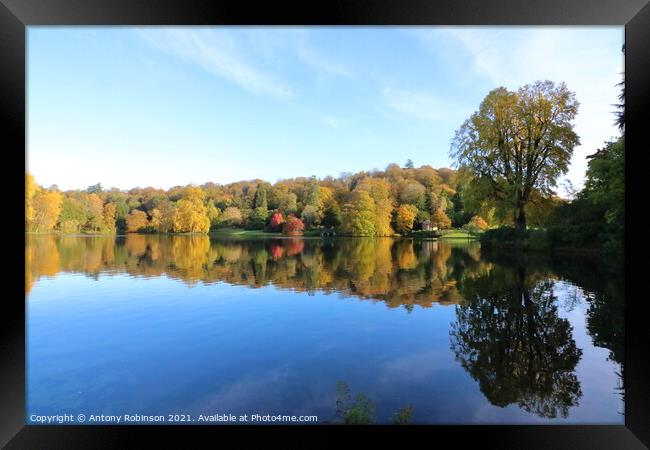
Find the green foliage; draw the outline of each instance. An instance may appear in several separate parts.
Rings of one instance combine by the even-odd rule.
[[[354,401],[351,397],[348,386],[345,382],[337,381],[337,415],[345,425],[368,425],[373,423],[374,405],[370,399],[363,394],[358,394]]]
[[[255,194],[253,206],[256,208],[268,209],[267,193],[267,189],[265,184],[259,184]]]
[[[86,192],[91,193],[95,193],[97,194],[102,192],[102,188],[101,183],[97,183],[97,184],[90,186],[86,189]]]
[[[337,399],[336,406],[337,406],[336,413],[337,420],[346,425],[370,425],[374,423],[373,417],[375,412],[375,407],[373,402],[365,395],[360,393],[353,400],[347,383],[338,380],[336,386]],[[414,410],[413,405],[407,405],[394,413],[391,423],[395,425],[404,425],[410,423]]]
[[[325,208],[323,218],[321,222],[324,227],[331,228],[338,228],[341,224],[341,209],[336,202],[330,202]]]
[[[501,227],[487,230],[480,237],[480,241],[483,247],[490,248],[509,247],[522,249],[537,250],[545,250],[550,248],[551,244],[547,232],[543,230],[530,229],[524,230],[519,229],[508,226]]]
[[[309,204],[302,210],[301,218],[307,227],[313,227],[316,223],[320,222],[320,214],[317,207],[314,205]]]
[[[260,206],[255,208],[251,213],[249,217],[249,229],[263,229],[265,225],[267,219],[269,215],[268,208]]]
[[[376,232],[375,223],[375,218],[376,208],[373,200],[367,191],[363,190],[350,192],[348,203],[344,204],[342,219],[341,231],[346,234],[354,236],[374,236]]]
[[[566,173],[575,146],[579,144],[579,138],[573,130],[573,122],[579,106],[574,94],[563,83],[556,85],[549,81],[539,81],[512,92],[502,87],[492,90],[484,99],[477,112],[467,119],[456,133],[451,148],[451,155],[456,161],[456,165],[467,169],[478,179],[483,181],[483,187],[492,198],[512,210],[514,225],[521,230],[526,228],[525,207],[534,188],[545,194],[551,193],[559,175]]]
[[[73,197],[63,196],[62,209],[59,217],[60,227],[60,231],[63,233],[78,233],[82,225],[84,225],[86,221],[86,214],[83,205],[75,198]]]
[[[625,166],[624,137],[610,143],[590,157],[584,188],[573,201],[558,206],[550,216],[548,226],[549,239],[556,245],[573,246],[592,246],[598,243],[608,254],[622,253],[624,247],[625,181],[624,164]]]
[[[213,201],[208,201],[206,207],[208,218],[210,222],[210,229],[216,228],[221,221],[221,211],[215,206]]]

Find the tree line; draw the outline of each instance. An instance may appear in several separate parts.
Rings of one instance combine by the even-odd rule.
[[[131,232],[185,233],[190,232],[204,233],[223,227],[238,227],[249,229],[292,232],[322,227],[333,228],[345,234],[364,236],[385,236],[408,233],[427,219],[440,228],[450,228],[455,213],[453,199],[458,181],[456,171],[447,168],[435,169],[429,166],[407,167],[391,164],[384,170],[365,171],[320,179],[303,177],[282,180],[273,184],[262,180],[251,180],[225,184],[208,183],[198,186],[178,186],[165,190],[150,187],[125,190],[103,189],[99,183],[84,190],[60,191],[55,185],[47,188],[38,185],[31,175],[26,174],[26,230],[34,232],[89,233],[109,234]]]
[[[324,228],[334,229],[341,234],[360,236],[388,236],[408,234],[420,228],[426,220],[439,229],[462,226],[471,222],[483,228],[508,222],[508,217],[497,214],[496,208],[480,199],[471,187],[471,176],[467,171],[444,168],[436,169],[428,165],[416,167],[409,160],[406,165],[391,164],[385,169],[342,174],[338,177],[303,177],[281,180],[273,184],[263,180],[240,181],[223,185],[211,182],[200,185],[176,186],[166,190],[151,187],[122,190],[114,188],[105,189],[99,184],[80,190],[61,191],[55,186],[41,187],[30,174],[26,175],[26,230],[32,232],[58,232],[64,234],[86,233],[90,234],[157,233],[205,233],[227,227],[301,234],[305,230]],[[548,204],[539,201],[527,207],[534,222],[543,219]]]

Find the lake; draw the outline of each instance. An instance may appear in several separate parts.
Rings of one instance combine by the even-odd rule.
[[[26,343],[27,423],[38,423],[46,415],[100,416],[99,422],[108,423],[125,414],[142,416],[177,415],[195,423],[201,414],[221,423],[244,423],[229,416],[254,415],[318,416],[317,423],[340,423],[343,411],[362,404],[375,423],[391,423],[396,412],[411,406],[411,424],[625,423],[622,382],[624,303],[622,275],[595,258],[563,257],[537,253],[485,250],[475,241],[437,241],[384,238],[292,238],[228,239],[202,235],[182,236],[135,235],[112,237],[26,235]]]

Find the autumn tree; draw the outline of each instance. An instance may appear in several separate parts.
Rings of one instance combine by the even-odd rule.
[[[283,226],[283,233],[290,235],[301,235],[304,229],[304,225],[302,221],[298,218],[294,216],[290,216],[286,221]]]
[[[391,224],[393,206],[390,196],[390,185],[387,180],[380,178],[367,177],[360,181],[355,189],[368,192],[375,204],[375,218],[374,222],[375,228],[375,235],[380,236],[390,236],[394,234]]]
[[[117,208],[115,203],[105,203],[103,210],[103,220],[106,233],[107,232],[113,234],[116,232],[116,214]]]
[[[292,192],[283,192],[279,194],[278,203],[278,208],[286,215],[291,214],[295,214],[297,211],[297,195]]]
[[[239,208],[232,206],[227,208],[223,211],[222,218],[222,223],[228,226],[238,226],[242,224],[243,218],[241,211]]]
[[[190,199],[182,199],[177,202],[177,211],[173,223],[173,232],[192,232],[207,233],[210,227],[210,223],[205,205],[202,202]]]
[[[426,205],[426,188],[418,182],[414,180],[404,180],[404,182],[400,184],[400,192],[399,199],[402,204],[411,204],[415,206],[419,209],[424,209]]]
[[[86,222],[86,212],[81,202],[76,198],[67,195],[63,197],[61,212],[59,216],[59,229],[61,233],[79,233],[81,228]]]
[[[306,191],[305,206],[301,215],[303,221],[309,226],[319,225],[322,217],[324,204],[322,196],[322,191],[315,177],[312,177],[308,183]]]
[[[86,215],[86,220],[82,227],[85,231],[87,231],[94,233],[102,231],[104,223],[104,213],[103,202],[97,194],[93,192],[94,193],[86,193],[81,195],[80,200],[84,208]]]
[[[395,227],[396,231],[402,234],[408,234],[412,231],[414,224],[415,219],[418,211],[416,207],[410,204],[408,204],[399,206],[395,213]]]
[[[270,223],[271,229],[276,232],[281,230],[282,226],[285,221],[283,216],[281,212],[275,212],[271,218]]]
[[[133,210],[127,217],[127,232],[136,232],[143,228],[147,226],[148,224],[147,214],[143,211],[139,210]]]
[[[173,232],[191,232],[208,233],[210,226],[210,220],[208,216],[208,212],[204,202],[205,194],[198,186],[188,186],[181,191],[180,198],[176,204],[176,211],[173,218]]]
[[[431,216],[431,222],[440,229],[446,229],[451,227],[451,220],[446,213],[442,208],[437,208]]]
[[[343,233],[355,236],[373,236],[376,234],[375,219],[376,209],[374,201],[368,192],[364,190],[358,190],[352,192],[349,196],[349,201],[345,204],[343,209],[341,230]]]
[[[522,87],[516,93],[502,87],[492,90],[484,99],[477,112],[467,119],[456,133],[452,143],[450,155],[455,159],[456,166],[469,169],[473,175],[488,181],[491,195],[508,205],[513,212],[513,220],[517,229],[526,229],[525,207],[534,187],[549,195],[559,176],[567,172],[574,147],[579,144],[579,139],[572,127],[579,106],[574,93],[569,91],[564,83],[557,85],[550,81],[539,81]]]
[[[47,232],[52,231],[58,220],[59,215],[61,211],[63,198],[61,192],[39,189],[33,196],[31,200],[31,209],[32,207],[30,230],[37,232]]]
[[[158,224],[158,228],[159,232],[164,233],[172,232],[175,218],[177,211],[176,207],[171,201],[167,200],[162,202],[157,209],[161,216],[157,218]],[[152,215],[152,222],[154,219]]]
[[[163,218],[163,214],[159,208],[155,208],[150,211],[149,216],[149,227],[150,227],[155,230],[160,231],[161,225]]]
[[[26,229],[33,220],[33,215],[34,211],[33,209],[32,200],[39,188],[36,184],[33,176],[29,174],[25,174],[25,219]]]
[[[221,219],[221,212],[215,205],[213,201],[208,201],[206,206],[207,214],[208,218],[210,222],[210,227],[212,228],[218,225]]]
[[[473,216],[469,223],[477,229],[480,230],[484,230],[488,228],[488,224],[487,223],[482,217],[478,216]]]

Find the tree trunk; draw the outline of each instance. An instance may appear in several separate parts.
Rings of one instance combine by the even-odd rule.
[[[519,199],[517,199],[514,212],[514,221],[515,229],[519,231],[524,231],[526,228],[526,222],[525,213],[524,209],[525,203]]]

